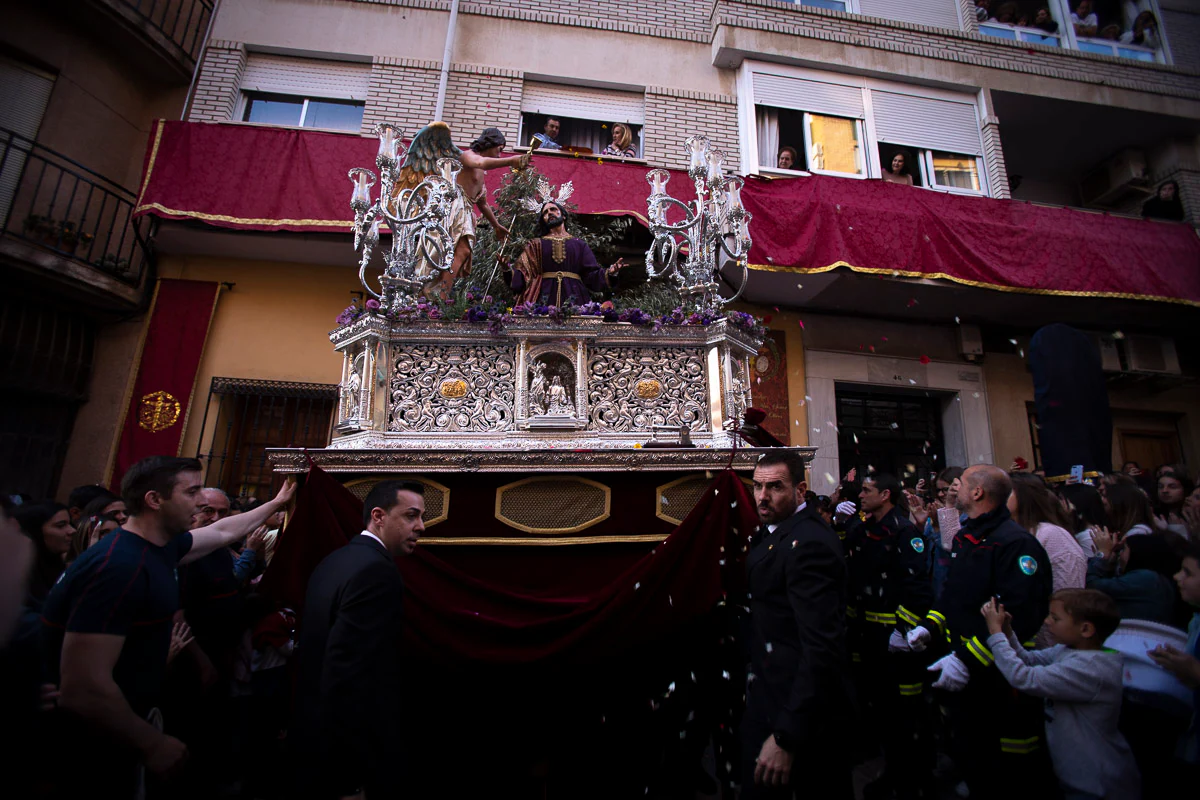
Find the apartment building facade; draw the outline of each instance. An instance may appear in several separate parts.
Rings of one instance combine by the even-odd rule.
[[[572,157],[595,163],[594,181],[606,181],[599,153],[614,122],[633,129],[637,165],[686,169],[685,137],[701,131],[724,151],[731,171],[781,180],[879,181],[901,152],[917,193],[1089,209],[1071,213],[1102,226],[1105,214],[1137,213],[1159,183],[1175,180],[1192,224],[1200,220],[1200,8],[1181,0],[1095,3],[1099,12],[1116,20],[1149,10],[1158,20],[1156,39],[1124,43],[1075,34],[1065,0],[1017,4],[1031,16],[1044,4],[1058,30],[983,20],[967,0],[719,0],[658,2],[378,0],[226,0],[217,6],[183,117],[233,137],[267,129],[359,139],[381,121],[395,122],[409,135],[440,115],[464,145],[485,126],[497,126],[521,147],[553,116]],[[858,271],[820,263],[796,270],[763,263],[753,269],[743,308],[771,318],[772,338],[757,367],[780,386],[789,441],[819,447],[812,477],[818,491],[859,460],[914,474],[953,464],[1039,459],[1026,350],[1033,330],[1058,320],[1095,333],[1109,369],[1115,459],[1200,462],[1196,349],[1182,334],[1197,312],[1184,293],[1156,300],[1010,291],[885,270]],[[265,486],[263,447],[323,443],[341,368],[326,339],[333,318],[358,289],[348,234],[335,226],[171,207],[144,195],[139,213],[153,228],[157,275],[230,284],[219,300],[200,365],[181,452],[204,455],[231,491]],[[81,414],[93,436],[71,439],[60,484],[73,486],[110,461],[122,414],[89,402]],[[114,368],[92,377],[92,396],[120,396],[137,366],[127,338],[96,350]],[[193,167],[233,187],[255,183],[255,174],[228,174],[216,159]],[[305,170],[306,163],[281,164],[265,146],[258,157],[263,171]],[[1186,275],[1200,269],[1187,255],[1162,267]],[[779,169],[777,155],[786,146],[797,155],[790,169]],[[1144,222],[1150,239],[1179,226]]]

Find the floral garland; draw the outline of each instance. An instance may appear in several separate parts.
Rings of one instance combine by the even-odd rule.
[[[368,299],[363,306],[351,304],[336,317],[335,322],[340,326],[347,325],[368,314],[379,315],[392,322],[407,322],[423,320],[460,321],[476,324],[487,324],[490,332],[497,335],[503,331],[505,326],[518,318],[546,318],[557,324],[563,324],[569,317],[598,317],[608,323],[627,323],[638,326],[652,327],[656,331],[665,325],[705,326],[724,321],[736,328],[758,337],[766,336],[767,328],[762,320],[747,312],[676,308],[669,313],[656,317],[637,307],[620,309],[611,301],[591,302],[578,306],[568,303],[561,306],[538,304],[528,302],[507,308],[495,303],[491,295],[477,297],[473,292],[467,290],[462,302],[456,302],[448,307],[436,302],[421,300],[414,304],[383,312],[377,299]]]

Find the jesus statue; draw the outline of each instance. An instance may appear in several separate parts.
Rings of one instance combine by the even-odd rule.
[[[569,302],[576,306],[588,303],[591,299],[591,293],[613,288],[616,284],[619,270],[626,265],[621,258],[607,269],[601,266],[584,240],[569,235],[565,229],[566,212],[557,201],[548,199],[541,205],[538,224],[541,237],[531,240],[526,246],[514,265],[511,287],[518,295],[520,302],[559,306]]]

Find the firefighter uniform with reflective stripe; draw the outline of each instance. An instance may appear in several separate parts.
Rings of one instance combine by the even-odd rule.
[[[901,797],[916,797],[931,780],[934,749],[926,738],[923,692],[927,659],[923,654],[889,652],[888,641],[894,631],[906,632],[924,618],[932,601],[932,586],[924,538],[908,518],[893,506],[879,521],[870,516],[850,529],[845,540],[849,581],[848,621],[856,690],[865,717],[866,733],[877,737],[887,760],[884,781]]]
[[[1014,796],[1035,797],[1041,783],[1054,783],[1041,772],[1048,766],[1042,744],[1043,717],[1041,700],[1014,691],[995,667],[993,655],[987,646],[988,630],[980,608],[995,596],[1011,615],[1015,635],[1030,647],[1048,612],[1052,584],[1049,558],[1037,540],[1013,521],[1006,507],[1002,507],[967,521],[954,540],[949,571],[941,598],[921,623],[932,635],[931,650],[942,653],[952,651],[968,668],[970,676],[964,691],[940,695],[950,718],[953,756],[964,772],[973,800]]]

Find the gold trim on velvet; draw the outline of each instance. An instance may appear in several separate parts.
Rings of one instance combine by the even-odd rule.
[[[165,120],[157,120],[155,135],[143,182],[137,198],[137,205],[140,205],[143,199],[151,177],[156,160],[162,136]]]
[[[1064,483],[1071,477],[1069,473],[1064,475],[1054,476],[1048,476],[1043,479],[1048,483]],[[1083,478],[1100,478],[1102,474],[1097,471],[1089,471],[1083,473]]]
[[[353,487],[369,482],[372,486],[384,480],[412,480],[434,489],[442,494],[442,513],[435,517],[422,521],[426,529],[447,520],[450,502],[450,488],[430,479],[420,476],[403,475],[399,476],[374,477],[352,480],[342,485],[349,490]]]
[[[290,225],[305,226],[344,227],[349,231],[354,222],[350,218],[343,220],[285,219],[245,218],[191,211],[186,211],[168,208],[158,203],[140,204],[135,210],[135,214],[148,210],[158,210],[165,214],[210,221],[230,222],[249,225]]]
[[[656,517],[676,526],[682,525],[685,517],[694,509],[695,505],[683,511],[683,518],[675,516],[676,509],[664,510],[663,497],[665,491],[690,481],[700,480],[704,482],[704,489],[697,501],[701,500],[713,481],[701,474],[695,474],[687,475],[656,487],[655,508]],[[747,478],[739,476],[747,489],[752,489],[753,482]]]
[[[1093,292],[1017,287],[971,280],[940,272],[934,273],[898,269],[859,267],[844,261],[838,261],[827,266],[814,268],[792,267],[764,264],[748,264],[749,269],[770,272],[790,272],[804,274],[820,274],[844,267],[854,272],[867,274],[890,275],[898,277],[929,279],[941,279],[964,285],[995,290],[1004,292],[1053,296],[1061,296],[1143,300],[1158,301],[1200,307],[1200,302],[1176,297],[1115,292]]]
[[[668,535],[651,534],[646,535],[611,536],[535,538],[473,537],[442,537],[422,538],[419,542],[420,546],[431,545],[524,545],[547,546],[578,545],[620,543],[658,543],[666,540]]]

